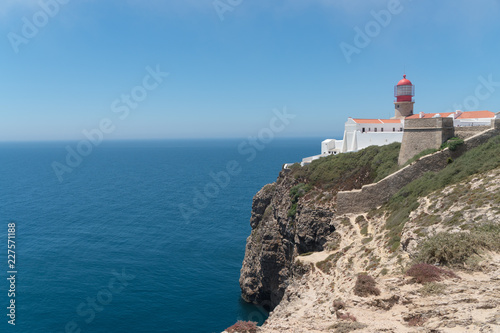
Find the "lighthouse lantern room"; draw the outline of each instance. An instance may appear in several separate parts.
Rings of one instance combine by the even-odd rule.
[[[406,79],[406,75],[403,75],[403,79],[399,81],[397,85],[394,88],[394,95],[396,99],[395,103],[395,116],[394,118],[398,119],[413,115],[413,106],[414,102],[413,98],[415,94],[415,87],[410,80]]]
[[[413,99],[414,94],[415,96],[415,86],[413,85],[412,84],[410,80],[406,79],[406,75],[403,75],[403,79],[398,82],[394,89],[395,93],[396,101],[406,101],[411,102]]]

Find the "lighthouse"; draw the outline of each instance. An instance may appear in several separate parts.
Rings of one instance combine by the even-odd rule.
[[[403,75],[403,79],[399,81],[397,85],[394,88],[394,95],[396,99],[395,103],[395,117],[393,118],[400,119],[409,116],[413,115],[413,105],[414,103],[413,98],[415,94],[415,87],[410,80],[406,79],[406,75]]]

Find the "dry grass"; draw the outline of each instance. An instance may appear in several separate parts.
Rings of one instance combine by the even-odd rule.
[[[335,330],[332,332],[337,333],[347,333],[367,327],[367,325],[357,322],[344,321],[339,321],[328,328],[331,330]]]
[[[425,296],[434,295],[439,295],[443,294],[446,289],[446,285],[440,283],[432,282],[428,282],[430,283],[425,283],[421,289],[418,291]]]
[[[476,227],[469,232],[460,232],[451,234],[443,232],[436,235],[428,239],[420,246],[419,253],[417,260],[421,262],[459,267],[463,267],[466,262],[475,256],[480,255],[482,251],[487,250],[496,251],[500,251],[500,243],[498,239],[500,235],[500,226],[497,224],[487,224]]]

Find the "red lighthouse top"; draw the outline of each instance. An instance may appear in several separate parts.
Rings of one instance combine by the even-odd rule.
[[[399,81],[397,85],[394,87],[394,91],[397,102],[411,102],[413,101],[413,97],[415,94],[415,86],[413,85],[412,84],[410,80],[406,79],[406,75],[407,74],[403,75],[403,79]]]
[[[403,79],[399,81],[397,85],[399,86],[402,85],[412,85],[411,81],[407,79],[406,80],[406,75],[407,74],[403,75]]]

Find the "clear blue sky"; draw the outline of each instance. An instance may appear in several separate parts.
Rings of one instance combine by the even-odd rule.
[[[385,119],[393,114],[393,87],[401,77],[405,68],[409,79],[416,85],[415,111],[442,112],[465,104],[480,110],[500,111],[500,84],[482,88],[476,94],[480,76],[500,82],[500,1],[496,0],[412,0],[401,0],[398,7],[393,1],[329,0],[163,0],[65,0],[55,8],[53,4],[56,0],[42,0],[54,13],[45,15],[39,2],[30,0],[2,0],[0,7],[0,141],[19,140],[51,140],[82,139],[82,130],[96,128],[104,117],[111,119],[116,129],[106,139],[247,137],[256,134],[269,125],[273,109],[285,108],[297,117],[278,136],[338,137],[348,116]],[[142,83],[148,68],[155,68],[170,74],[123,120],[114,113],[110,104]],[[348,44],[358,49],[347,62],[341,47]],[[356,27],[370,32],[369,40],[356,39]],[[376,24],[373,12],[391,13],[378,19],[386,21]],[[25,25],[38,23],[37,33]]]

